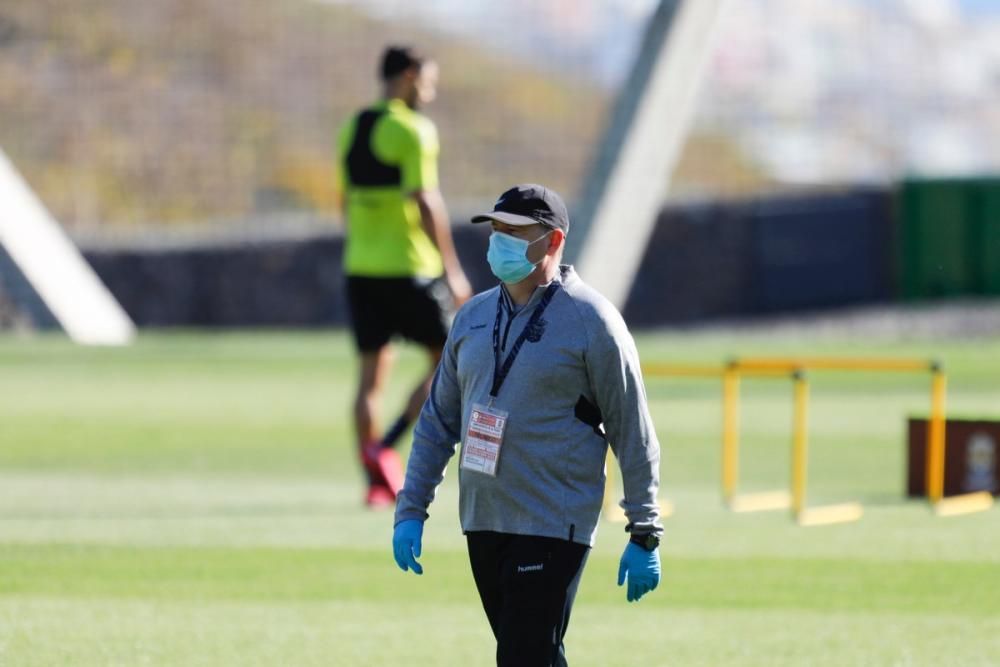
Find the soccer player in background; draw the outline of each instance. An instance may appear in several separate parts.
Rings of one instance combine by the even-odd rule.
[[[428,394],[433,371],[439,361],[455,309],[471,296],[471,289],[455,253],[446,207],[438,188],[438,140],[435,124],[418,110],[436,97],[438,65],[410,47],[390,46],[383,53],[379,71],[384,98],[354,115],[341,129],[337,142],[338,182],[346,228],[344,263],[347,296],[356,345],[360,355],[360,375],[354,410],[358,452],[369,481],[365,502],[371,507],[391,507],[402,484],[402,467],[393,446],[416,418]],[[391,341],[398,336],[416,342],[428,352],[428,371],[411,393],[402,413],[383,434],[378,431],[382,395],[393,360]]]

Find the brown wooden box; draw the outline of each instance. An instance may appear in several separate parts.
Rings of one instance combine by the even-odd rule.
[[[1000,421],[948,419],[946,427],[946,455],[944,481],[944,496],[950,496],[979,491],[988,491],[996,495],[1000,494]],[[910,418],[908,422],[908,456],[907,495],[911,497],[925,497],[925,473],[927,420]]]

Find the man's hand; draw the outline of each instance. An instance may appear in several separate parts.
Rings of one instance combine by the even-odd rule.
[[[628,578],[627,599],[630,602],[638,601],[642,596],[656,588],[659,582],[661,573],[658,549],[648,551],[629,541],[621,558],[618,577],[618,585],[622,586]]]
[[[420,557],[423,526],[423,522],[415,519],[403,520],[395,526],[392,542],[394,557],[397,564],[404,572],[411,568],[417,576],[423,573],[422,567],[415,559]]]

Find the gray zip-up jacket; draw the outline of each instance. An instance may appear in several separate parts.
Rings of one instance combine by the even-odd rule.
[[[494,407],[510,412],[495,477],[459,467],[461,524],[463,531],[487,531],[553,537],[593,546],[603,499],[606,454],[609,443],[617,458],[625,481],[623,507],[633,533],[661,532],[657,502],[660,450],[647,405],[637,351],[621,315],[606,299],[584,283],[570,266],[562,266],[556,281],[560,283],[534,332],[527,337],[494,401]],[[501,356],[504,360],[542,298],[546,288],[538,287],[527,304],[516,311],[505,289],[499,286],[475,296],[458,311],[427,399],[417,422],[403,490],[398,497],[395,520],[424,519],[450,459],[464,439],[473,403],[488,404],[494,371],[494,325],[499,312]]]

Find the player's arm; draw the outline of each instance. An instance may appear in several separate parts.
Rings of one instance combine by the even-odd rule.
[[[421,223],[428,236],[438,249],[441,255],[447,283],[459,306],[471,296],[471,288],[458,259],[454,246],[447,209],[438,187],[438,173],[437,169],[438,143],[435,129],[429,120],[406,137],[401,163],[403,189],[416,201],[420,212]]]
[[[412,195],[419,207],[422,224],[426,232],[441,254],[447,283],[456,301],[456,305],[460,305],[471,297],[471,287],[460,264],[454,246],[448,215],[444,201],[439,190],[420,190]]]
[[[339,220],[342,226],[346,225],[347,217],[347,179],[345,157],[350,137],[349,129],[351,124],[347,123],[341,128],[338,134],[335,149],[333,192],[333,207],[336,213],[340,216]]]
[[[333,204],[334,210],[339,216],[339,221],[342,226],[346,224],[347,209],[346,196],[346,179],[343,172],[343,166],[339,163],[335,165],[335,174],[333,196]]]

